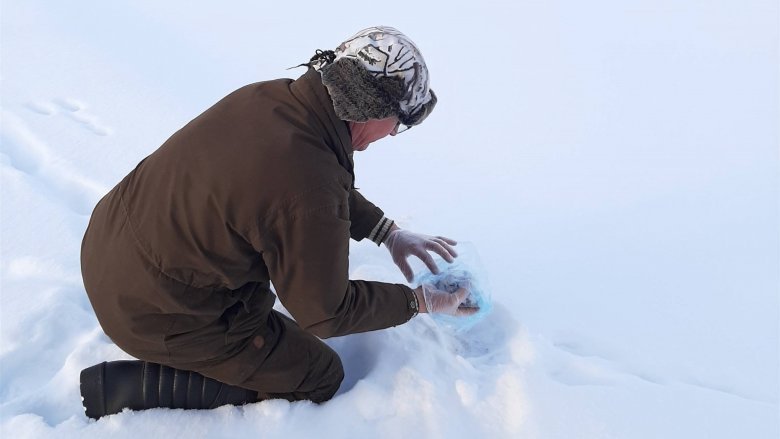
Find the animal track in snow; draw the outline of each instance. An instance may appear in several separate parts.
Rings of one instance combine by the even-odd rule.
[[[52,116],[63,115],[81,126],[96,135],[103,136],[109,136],[113,131],[108,127],[101,124],[98,117],[88,112],[86,104],[76,99],[65,99],[59,98],[51,101],[39,101],[29,102],[26,106],[28,109],[40,115],[47,116]]]
[[[613,385],[625,380],[635,379],[650,384],[662,386],[674,384],[688,385],[710,391],[714,391],[757,402],[771,403],[775,402],[725,384],[704,382],[695,377],[671,376],[665,376],[651,371],[646,367],[628,362],[623,360],[620,355],[595,345],[591,346],[572,339],[564,339],[556,341],[547,341],[552,348],[551,353],[555,360],[549,371],[549,375],[554,379],[564,384],[571,385]]]
[[[87,105],[76,99],[72,99],[58,98],[53,100],[53,103],[57,105],[62,109],[67,111],[76,112],[84,109]]]
[[[8,111],[2,111],[3,125],[0,134],[2,140],[0,151],[6,155],[10,161],[10,166],[25,174],[33,177],[33,181],[43,184],[45,188],[42,192],[57,202],[66,204],[73,212],[82,215],[89,215],[96,201],[107,191],[105,187],[82,175],[58,157],[46,143],[38,137],[22,119]]]
[[[51,116],[57,113],[57,109],[52,103],[44,102],[31,102],[25,105],[30,110],[41,115]]]

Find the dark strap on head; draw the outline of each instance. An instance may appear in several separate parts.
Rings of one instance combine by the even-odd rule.
[[[288,68],[287,70],[293,69],[299,67],[306,67],[313,68],[317,65],[321,66],[330,64],[335,61],[336,55],[333,50],[325,50],[317,49],[314,54],[310,59],[309,63],[304,63]]]

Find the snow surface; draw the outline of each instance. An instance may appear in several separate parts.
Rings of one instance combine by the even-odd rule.
[[[416,4],[413,8],[338,1],[270,5],[258,2],[2,0],[1,61],[2,120],[0,162],[2,237],[0,321],[0,426],[2,437],[296,437],[769,438],[780,438],[780,302],[780,235],[778,151],[778,5],[776,1],[494,1]],[[277,401],[206,411],[156,410],[124,413],[93,422],[84,418],[78,392],[78,371],[100,361],[127,358],[100,330],[81,284],[78,256],[81,238],[96,200],[177,129],[233,89],[255,81],[302,74],[284,69],[308,59],[316,48],[331,48],[355,31],[376,24],[394,25],[420,44],[440,105],[423,126],[379,142],[357,156],[358,187],[407,229],[470,241],[477,246],[489,276],[496,308],[489,319],[465,334],[451,334],[425,316],[388,330],[327,340],[345,361],[346,379],[337,397],[323,405]],[[385,250],[362,242],[351,249],[352,278],[403,282]]]

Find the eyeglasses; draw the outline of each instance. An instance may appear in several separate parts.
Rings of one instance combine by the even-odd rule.
[[[412,128],[413,127],[408,125],[402,124],[399,120],[390,134],[394,136],[396,135],[404,132]]]

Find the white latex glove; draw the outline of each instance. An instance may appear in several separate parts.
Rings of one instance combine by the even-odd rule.
[[[438,274],[439,271],[432,257],[427,251],[433,251],[450,263],[457,257],[457,252],[451,247],[457,244],[457,242],[448,238],[437,236],[431,236],[419,234],[400,229],[394,225],[384,242],[386,247],[392,255],[392,259],[409,282],[413,281],[413,272],[407,261],[408,256],[414,255],[423,261],[433,274]]]
[[[421,303],[419,312],[440,313],[461,317],[471,315],[479,311],[479,308],[461,306],[468,297],[470,293],[468,289],[464,287],[460,288],[453,293],[436,289],[433,285],[423,284],[418,287],[414,290],[419,302]],[[419,300],[422,296],[422,301]]]

